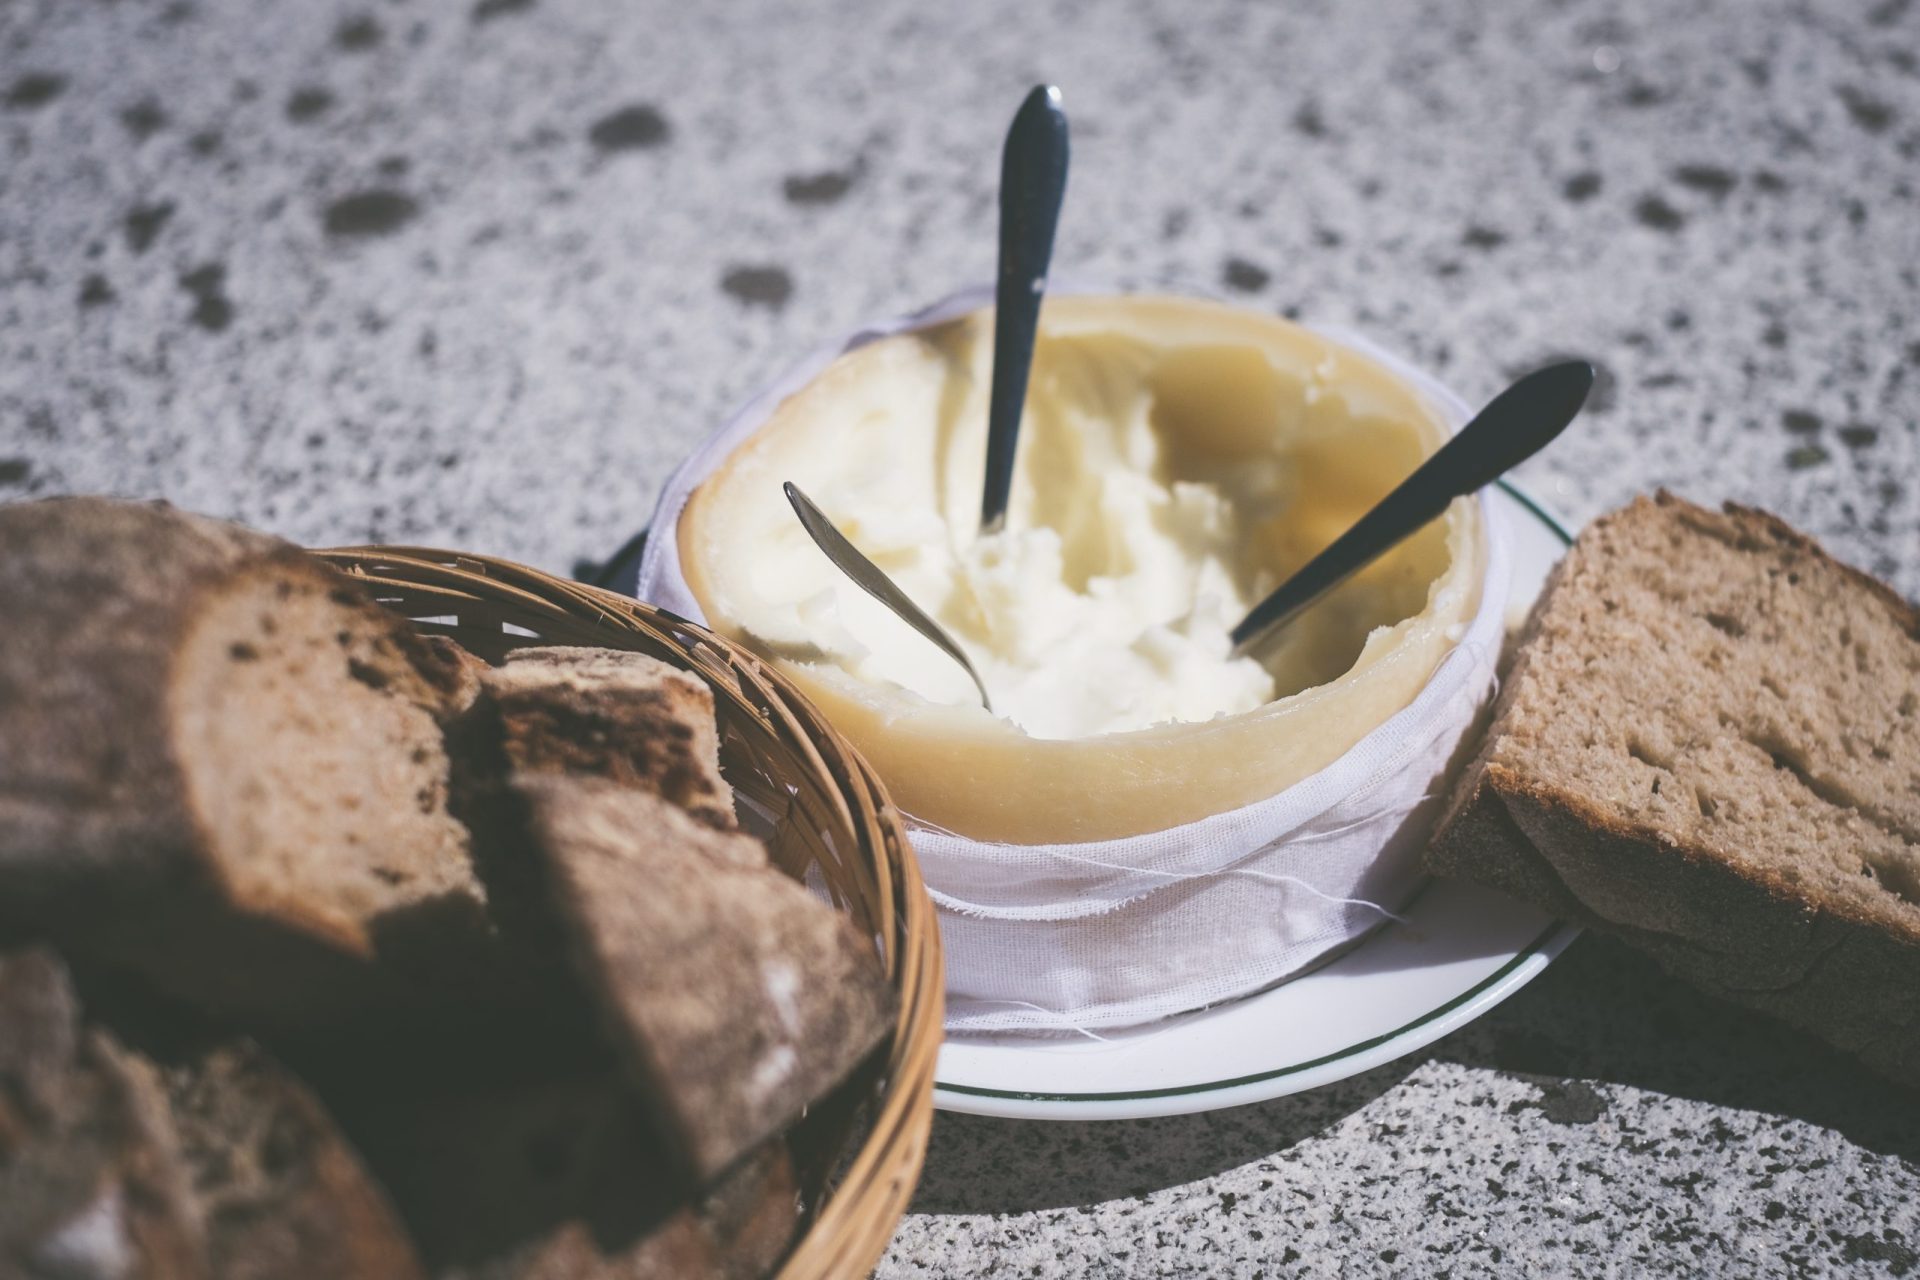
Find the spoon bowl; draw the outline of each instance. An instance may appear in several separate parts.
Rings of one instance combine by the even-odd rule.
[[[801,489],[789,481],[782,488],[805,530],[821,550],[849,579],[953,659],[971,678],[987,711],[993,712],[986,685],[958,643],[926,613],[870,559],[860,552]]]

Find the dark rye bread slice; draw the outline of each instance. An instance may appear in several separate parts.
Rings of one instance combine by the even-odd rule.
[[[356,1157],[303,1086],[251,1044],[232,1042],[163,1066],[122,1048],[105,1032],[84,1023],[65,969],[51,952],[39,949],[0,955],[0,1274],[71,1280],[171,1279],[256,1280],[296,1276],[327,1280],[416,1280],[421,1274],[410,1244]]]
[[[460,980],[485,929],[484,892],[471,864],[466,829],[447,812],[448,764],[440,726],[474,698],[478,679],[448,647],[424,643],[354,583],[286,542],[154,504],[75,499],[0,506],[0,600],[7,601],[7,640],[0,648],[0,933],[52,939],[69,952],[128,965],[156,985],[203,1007],[260,1021],[321,1025],[409,999],[407,981]]]
[[[598,780],[536,774],[515,777],[515,789],[526,804],[530,842],[545,865],[553,903],[577,971],[602,1013],[607,1035],[653,1110],[657,1127],[696,1181],[706,1186],[751,1151],[764,1145],[849,1074],[883,1038],[891,1013],[891,995],[870,942],[860,937],[848,919],[770,866],[757,840],[704,826],[658,796]]]
[[[544,773],[599,777],[662,796],[718,830],[735,827],[730,790],[720,773],[712,691],[699,678],[639,653],[582,647],[527,647],[509,652],[498,669],[467,659],[482,687],[482,697],[450,726],[447,739],[454,765],[453,810],[473,833],[476,861],[490,890],[496,918],[521,967],[564,1000],[576,984],[554,970],[563,950],[558,924],[548,907],[545,870],[538,859],[527,857],[524,805],[506,783],[510,775]]]
[[[1881,584],[1831,559],[1814,543],[1765,513],[1733,505],[1714,513],[1662,492],[1601,519],[1585,531],[1551,579],[1503,687],[1488,738],[1459,784],[1428,860],[1432,871],[1488,882],[1570,919],[1622,935],[1700,987],[1823,1036],[1898,1081],[1920,1086],[1920,613]]]
[[[76,995],[63,964],[47,949],[0,953],[0,1275],[85,1277],[136,1274],[144,1280],[195,1280],[203,1274],[203,1236],[184,1183],[159,1089],[106,1035],[82,1026]]]
[[[380,1091],[345,1104],[342,1114],[403,1213],[430,1264],[444,1280],[513,1280],[554,1274],[577,1278],[626,1276],[749,1277],[767,1273],[785,1252],[799,1217],[792,1162],[780,1140],[759,1149],[704,1192],[684,1183],[631,1087],[617,1071],[593,1068],[466,1080],[408,1092]]]
[[[506,763],[517,772],[593,776],[652,792],[717,830],[736,827],[730,788],[721,776],[712,690],[699,677],[637,652],[575,647],[529,647],[509,653],[505,665],[482,674],[486,690],[497,709]]]
[[[674,1209],[671,1183],[641,1108],[615,1072],[601,1065],[496,1072],[476,1063],[460,1075],[437,1081],[413,1081],[397,1089],[371,1079],[363,1090],[333,1094],[335,1109],[388,1190],[434,1272],[508,1271],[508,1260],[527,1258],[575,1227],[609,1259],[646,1239]]]
[[[710,1244],[688,1211],[674,1215],[636,1242],[614,1246],[603,1245],[583,1224],[568,1221],[550,1235],[472,1267],[459,1267],[440,1273],[439,1280],[730,1280],[720,1269]]]
[[[224,1044],[159,1070],[180,1157],[205,1233],[208,1274],[226,1280],[418,1278],[424,1274],[398,1218],[317,1099],[300,1082],[250,1042]]]

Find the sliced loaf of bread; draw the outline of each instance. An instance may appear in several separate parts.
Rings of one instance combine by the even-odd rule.
[[[42,939],[69,953],[96,1010],[138,1053],[83,1020],[52,954],[0,975],[0,1275],[18,1257],[56,1275],[416,1277],[411,1231],[433,1270],[447,1277],[756,1276],[783,1257],[801,1215],[795,1166],[782,1132],[850,1075],[886,1034],[892,999],[871,939],[783,872],[735,824],[707,685],[643,655],[579,649],[524,649],[493,670],[447,640],[421,637],[352,581],[286,543],[156,505],[81,500],[0,507],[0,590],[17,622],[0,652],[0,945]],[[406,1232],[314,1095],[233,1027],[258,1034],[317,1085],[402,1209]]]
[[[75,499],[0,506],[0,599],[7,601],[7,642],[0,646],[0,934],[50,939],[71,954],[118,963],[201,1007],[271,1025],[291,1020],[318,1027],[387,1006],[408,1007],[416,982],[442,997],[461,983],[489,928],[465,828],[447,810],[449,768],[441,727],[477,693],[477,676],[450,647],[425,643],[353,582],[287,542],[154,504]]]
[[[1488,738],[1460,781],[1427,861],[1435,873],[1480,879],[1582,924],[1620,934],[1702,988],[1823,1036],[1893,1078],[1920,1087],[1920,612],[1879,583],[1831,559],[1814,543],[1764,512],[1733,506],[1715,513],[1662,492],[1593,523],[1553,574],[1500,693]]]

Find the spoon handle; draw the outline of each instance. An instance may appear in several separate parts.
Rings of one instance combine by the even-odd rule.
[[[1343,534],[1252,609],[1231,633],[1234,655],[1242,654],[1257,640],[1440,515],[1454,498],[1472,493],[1524,461],[1557,437],[1581,410],[1595,375],[1586,362],[1572,361],[1552,365],[1521,378],[1489,403],[1474,419]]]
[[[782,488],[805,530],[830,561],[853,582],[947,654],[964,669],[975,684],[984,707],[991,713],[991,703],[984,683],[959,645],[928,615],[921,610],[878,566],[851,544],[823,512],[794,483],[786,482]]]
[[[1067,121],[1057,88],[1041,85],[1031,91],[1016,114],[1007,134],[1002,161],[995,331],[985,478],[981,515],[982,531],[996,530],[1004,520],[1013,476],[1015,453],[1037,328],[1067,174],[1069,149]]]

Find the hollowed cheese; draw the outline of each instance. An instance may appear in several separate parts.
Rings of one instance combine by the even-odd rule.
[[[1377,362],[1278,318],[1189,299],[1069,296],[1044,304],[1005,532],[983,539],[978,532],[992,338],[989,311],[851,350],[777,408],[767,423],[692,494],[678,528],[683,573],[711,624],[768,657],[801,686],[878,769],[899,805],[917,820],[978,839],[1033,843],[1102,839],[1160,830],[1269,797],[1325,766],[1414,697],[1474,613],[1485,556],[1477,505],[1465,500],[1277,634],[1251,658],[1228,659],[1227,629],[1258,599],[1346,528],[1446,438],[1439,412]],[[989,687],[997,715],[988,715],[959,666],[844,578],[809,540],[781,494],[788,479],[807,491],[846,534],[963,645]]]

